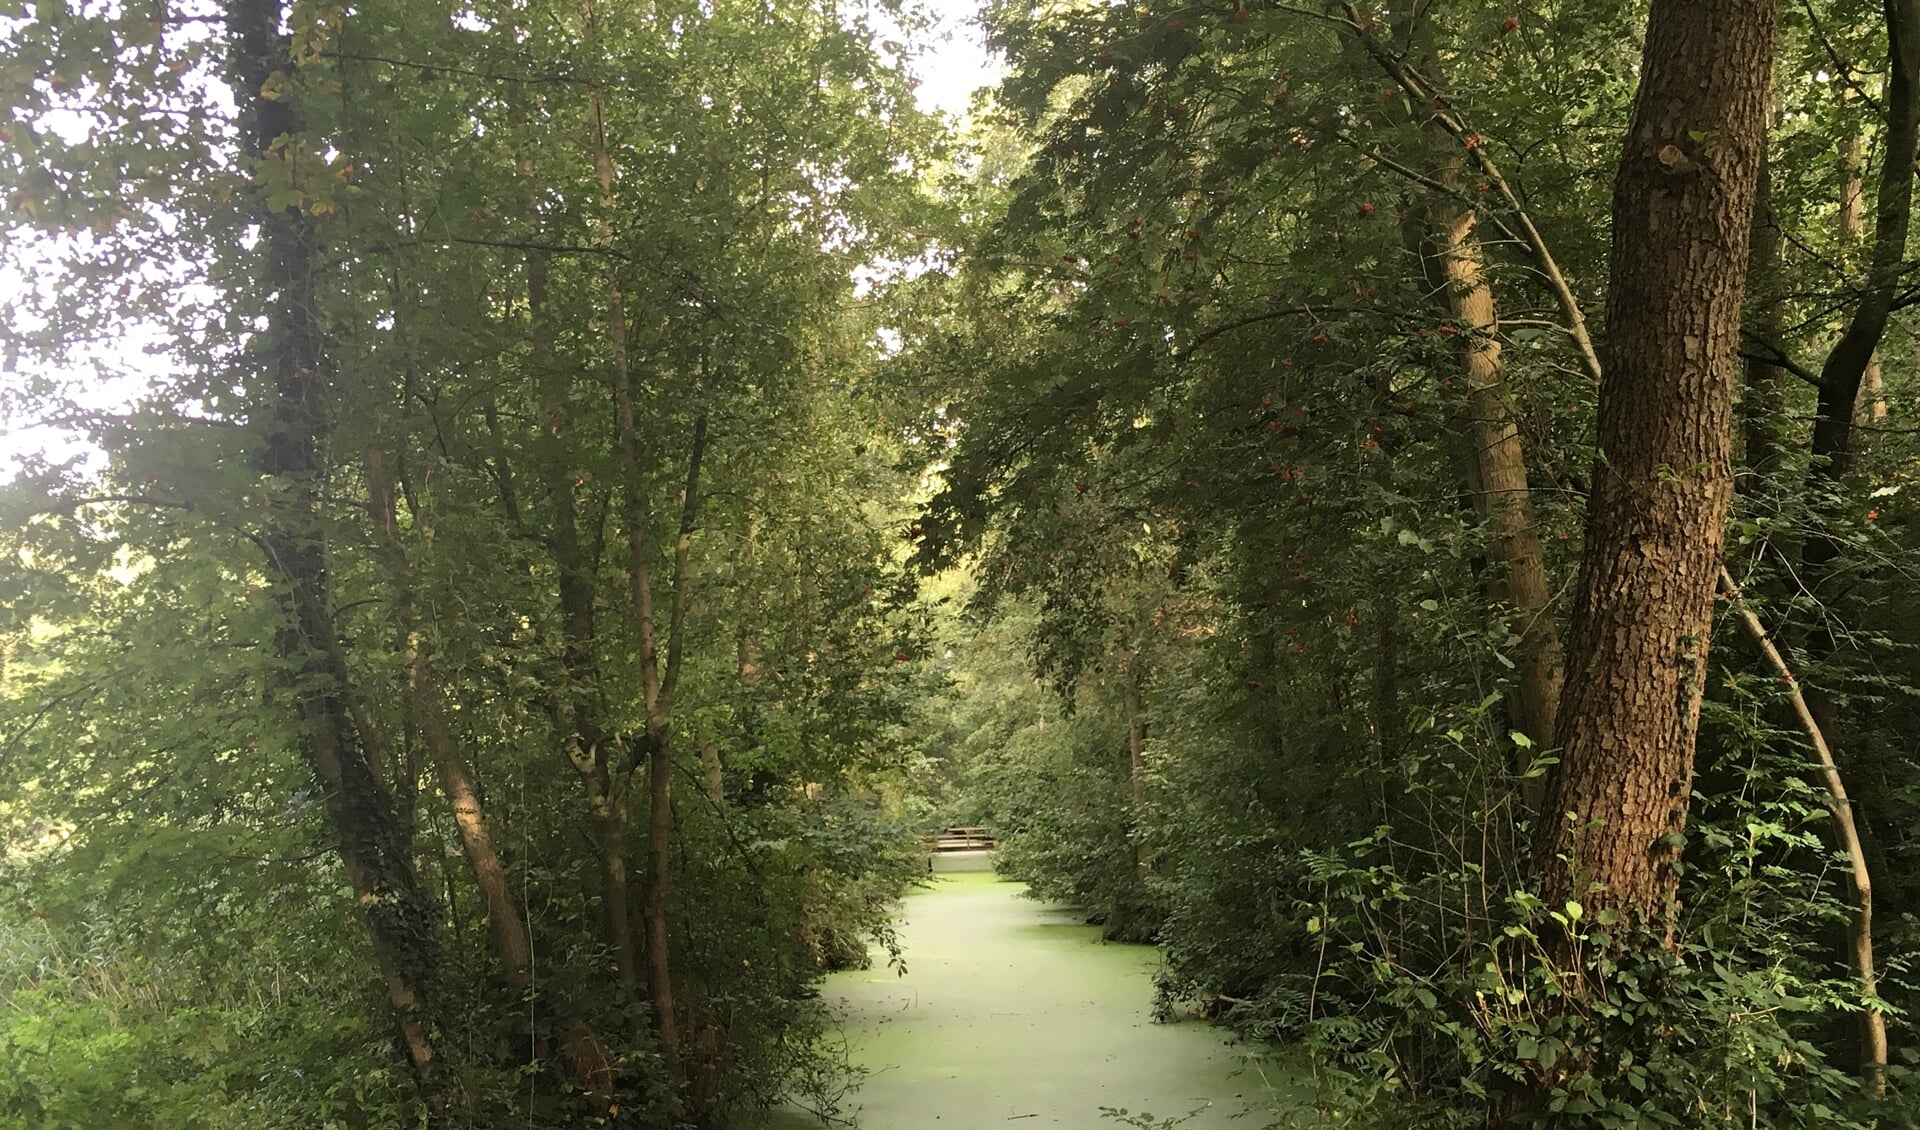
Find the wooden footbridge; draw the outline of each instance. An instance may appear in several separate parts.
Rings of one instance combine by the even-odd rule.
[[[943,832],[926,838],[926,849],[933,853],[989,851],[994,848],[994,838],[982,827],[956,827],[947,827]]]
[[[955,826],[924,838],[924,847],[927,853],[927,870],[928,874],[960,872],[988,872],[993,870],[995,840],[984,828]]]

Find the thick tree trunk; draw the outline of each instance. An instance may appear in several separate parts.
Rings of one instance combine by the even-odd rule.
[[[1766,0],[1654,0],[1649,17],[1639,92],[1614,188],[1612,244],[1596,462],[1560,712],[1562,758],[1550,776],[1534,852],[1546,902],[1618,907],[1630,922],[1669,927],[1676,897],[1674,865],[1687,812],[1715,586],[1731,489],[1731,419],[1753,203],[1764,147],[1778,7]]]
[[[266,432],[260,468],[274,480],[273,511],[259,536],[268,573],[278,581],[289,621],[275,642],[287,669],[287,692],[295,698],[301,746],[325,797],[325,807],[340,858],[365,922],[404,1049],[433,1127],[454,1124],[455,1084],[436,1056],[432,988],[439,974],[438,915],[414,871],[410,842],[354,717],[350,685],[334,615],[333,585],[317,503],[327,484],[325,458],[337,393],[328,373],[319,316],[321,255],[317,222],[295,208],[274,209],[262,202],[259,247],[269,329],[256,356],[268,379],[263,416]],[[277,138],[297,139],[304,127],[289,96],[263,96],[273,75],[294,70],[281,29],[281,8],[272,0],[234,0],[227,9],[237,100],[248,117],[248,150],[268,161]]]

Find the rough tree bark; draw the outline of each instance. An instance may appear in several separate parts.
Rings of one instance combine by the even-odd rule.
[[[337,392],[328,372],[319,310],[322,257],[318,221],[295,207],[274,208],[261,200],[258,250],[269,331],[259,336],[257,360],[265,374],[261,468],[273,481],[272,508],[258,535],[268,573],[280,586],[289,621],[275,642],[287,669],[286,693],[295,699],[301,746],[322,791],[335,845],[366,925],[404,1050],[433,1127],[454,1125],[457,1089],[436,1055],[432,990],[440,968],[437,912],[417,880],[409,839],[353,713],[352,690],[335,621],[334,593],[323,526],[317,507],[328,483],[326,456]],[[247,117],[245,143],[251,156],[267,163],[283,159],[279,146],[297,144],[303,128],[294,97],[265,95],[275,74],[293,72],[277,0],[232,0],[226,11],[236,98]]]
[[[1778,8],[1765,0],[1654,0],[1647,27],[1640,86],[1616,179],[1596,463],[1560,709],[1561,760],[1551,773],[1534,853],[1546,902],[1616,907],[1632,922],[1667,926],[1676,898],[1674,865],[1687,812],[1713,600],[1731,488],[1731,419],[1753,203],[1764,147]]]

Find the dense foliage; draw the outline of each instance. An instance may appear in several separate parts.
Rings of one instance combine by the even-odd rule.
[[[84,438],[90,457],[26,456],[0,507],[0,1126],[714,1126],[785,1097],[829,1114],[851,1080],[814,990],[823,971],[892,957],[891,907],[922,867],[917,836],[937,823],[988,825],[1004,871],[1166,955],[1159,1008],[1198,1011],[1272,1046],[1311,1083],[1275,1119],[1298,1125],[1912,1126],[1920,793],[1911,480],[1920,365],[1907,234],[1920,115],[1920,3],[1819,0],[1779,11],[1732,0],[1292,5],[1267,1],[988,4],[983,23],[1007,75],[964,124],[916,108],[905,45],[931,26],[911,4],[776,0],[610,4],[229,1],[151,6],[43,2],[0,10],[0,191],[12,288],[0,413]],[[1631,216],[1636,91],[1678,10],[1719,13],[1775,58],[1773,79],[1696,56],[1701,85],[1769,99],[1763,173],[1743,165],[1734,124],[1678,134],[1656,157],[1674,200],[1725,181],[1759,194],[1700,214],[1740,239],[1741,272],[1702,266],[1682,312],[1746,293],[1732,465],[1666,465],[1633,490],[1618,362],[1677,342],[1608,321],[1624,262],[1674,249]],[[1678,782],[1642,769],[1648,739],[1593,758],[1592,641],[1607,515],[1699,481],[1703,498],[1663,531],[1705,554],[1728,533],[1711,634],[1599,674],[1627,687],[1681,682],[1654,713],[1685,740]],[[1654,807],[1668,824],[1619,867],[1602,850]],[[1595,777],[1631,799],[1590,804]]]
[[[914,757],[921,635],[892,527],[915,481],[901,474],[853,268],[916,258],[942,221],[920,186],[939,137],[908,97],[899,53],[862,19],[833,5],[234,5],[221,9],[40,5],[6,19],[11,261],[30,290],[9,313],[10,410],[78,428],[108,454],[103,465],[30,465],[5,492],[6,1011],[0,1117],[17,1126],[305,1126],[710,1124],[796,1089],[826,1103],[843,1083],[812,987],[821,970],[859,961],[919,862],[897,801]],[[676,995],[664,1016],[632,956],[658,916]],[[146,388],[130,412],[89,410],[88,368]],[[153,359],[91,344],[123,335],[152,343]],[[646,768],[661,749],[677,781]]]
[[[923,330],[912,362],[952,387],[953,459],[926,519],[925,565],[978,562],[978,608],[1026,637],[1035,674],[1061,693],[1052,712],[1018,688],[952,761],[976,815],[1005,837],[1004,865],[1048,894],[1079,899],[1119,937],[1153,936],[1166,949],[1165,1002],[1310,1051],[1321,1087],[1292,1119],[1432,1126],[1547,1115],[1558,1125],[1907,1125],[1913,898],[1912,618],[1903,606],[1913,547],[1901,500],[1910,471],[1911,329],[1895,316],[1864,388],[1843,452],[1808,426],[1829,413],[1820,360],[1872,296],[1870,261],[1899,230],[1861,218],[1902,111],[1884,22],[1846,4],[1784,12],[1766,193],[1755,225],[1739,486],[1727,564],[1745,592],[1718,612],[1674,919],[1651,931],[1605,901],[1544,904],[1536,844],[1558,743],[1530,678],[1557,664],[1595,474],[1595,333],[1607,283],[1605,200],[1638,75],[1640,5],[1298,7],[1245,5],[995,6],[989,25],[1013,66],[998,113],[1035,142],[1025,169],[974,185],[997,204],[958,283],[963,314]],[[1856,800],[1874,885],[1877,986],[1850,969],[1848,855],[1790,697],[1735,611],[1754,608],[1798,677]],[[1890,1016],[1895,1051],[1886,1096],[1856,1032],[1864,1009]]]

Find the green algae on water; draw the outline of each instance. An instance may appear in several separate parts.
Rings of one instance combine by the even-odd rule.
[[[841,1012],[852,1060],[869,1073],[844,1112],[866,1130],[947,1130],[1005,1126],[1098,1130],[1125,1125],[1101,1113],[1106,1107],[1163,1118],[1191,1117],[1179,1125],[1196,1129],[1261,1124],[1234,1117],[1265,1109],[1272,1094],[1264,1077],[1244,1061],[1221,1031],[1197,1021],[1158,1025],[1152,1021],[1152,979],[1160,958],[1152,947],[1101,943],[1098,927],[1084,926],[1072,912],[1023,899],[1024,887],[987,873],[943,874],[906,901],[901,926],[907,970],[903,977],[882,965],[829,977],[823,993]],[[820,1123],[797,1112],[781,1112],[761,1125],[767,1130],[800,1130]]]

